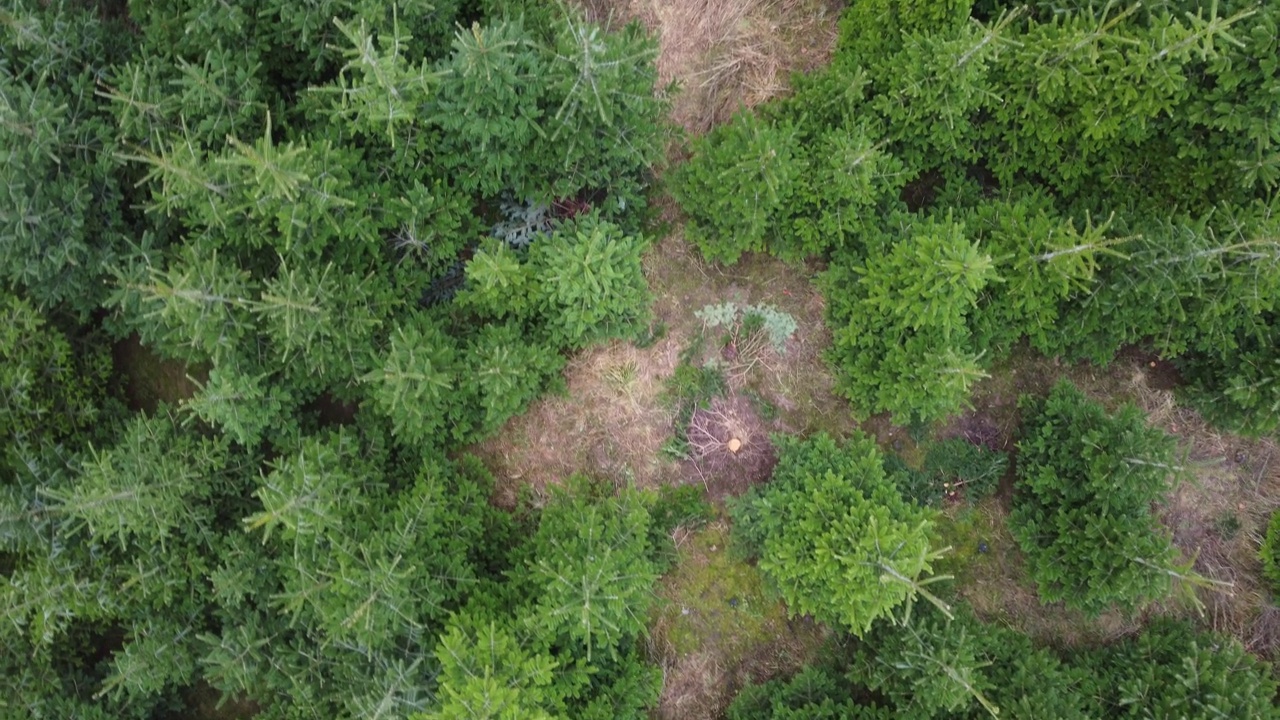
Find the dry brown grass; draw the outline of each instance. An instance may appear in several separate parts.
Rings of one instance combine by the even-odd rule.
[[[674,416],[660,397],[665,379],[674,371],[680,351],[677,338],[669,336],[647,349],[639,349],[628,343],[618,342],[586,350],[571,360],[566,369],[567,395],[540,398],[527,412],[510,420],[500,432],[471,449],[497,476],[495,503],[513,508],[523,485],[540,497],[548,485],[557,484],[574,473],[583,472],[620,483],[652,488],[664,482],[664,476],[678,472],[674,463],[661,457],[660,448],[669,436]]]
[[[613,24],[639,18],[660,39],[657,67],[661,87],[676,82],[681,89],[673,101],[672,120],[692,133],[702,133],[727,119],[739,106],[752,107],[785,92],[791,72],[812,69],[826,63],[833,50],[837,34],[836,19],[840,3],[833,0],[579,0],[579,5],[597,22]]]
[[[1231,584],[1229,589],[1200,588],[1195,593],[1204,606],[1205,622],[1215,630],[1235,636],[1255,652],[1274,659],[1280,646],[1280,622],[1268,593],[1263,586],[1258,551],[1272,512],[1280,505],[1280,450],[1272,438],[1251,439],[1215,430],[1193,410],[1178,405],[1170,391],[1164,389],[1148,363],[1131,366],[1121,392],[1147,412],[1150,423],[1176,437],[1185,454],[1181,464],[1186,468],[1185,478],[1172,489],[1160,511],[1162,520],[1172,533],[1174,543],[1187,558],[1195,558],[1194,570],[1210,579]]]
[[[689,471],[660,453],[663,443],[673,435],[675,411],[661,396],[682,355],[703,332],[702,323],[693,313],[706,305],[727,302],[772,304],[796,317],[799,329],[783,355],[755,368],[737,389],[749,389],[779,409],[779,414],[766,431],[810,432],[821,428],[841,435],[853,426],[847,404],[830,393],[832,380],[820,357],[830,338],[823,324],[821,296],[810,286],[807,271],[798,271],[767,257],[750,257],[731,269],[704,263],[684,241],[678,224],[671,234],[649,250],[643,263],[654,297],[653,315],[667,328],[664,338],[645,350],[621,341],[583,351],[571,361],[565,371],[567,394],[541,398],[525,413],[510,420],[496,435],[471,448],[498,478],[494,501],[504,507],[513,507],[523,486],[539,498],[549,484],[556,484],[577,471],[643,487],[683,482]]]

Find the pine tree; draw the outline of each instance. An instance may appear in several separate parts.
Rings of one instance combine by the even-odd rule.
[[[936,579],[928,577],[938,554],[930,547],[928,513],[907,503],[886,478],[880,454],[871,440],[858,434],[843,447],[821,435],[807,441],[789,440],[780,447],[779,462],[771,483],[749,493],[734,509],[735,532],[759,558],[759,567],[779,591],[793,615],[809,614],[859,636],[907,601],[920,597],[941,603],[924,587]]]
[[[1173,442],[1162,432],[1146,427],[1142,414],[1130,404],[1113,417],[1064,380],[1043,400],[1026,399],[1028,435],[1019,442],[1018,481],[1009,527],[1024,553],[1043,602],[1061,602],[1095,615],[1114,605],[1129,609],[1169,594],[1176,552],[1150,509],[1166,488],[1166,479],[1173,471]]]
[[[897,422],[932,421],[958,411],[966,400],[973,382],[984,375],[972,347],[966,317],[976,305],[980,291],[994,278],[992,259],[964,237],[964,225],[932,222],[913,228],[911,239],[898,243],[884,255],[869,258],[865,269],[834,268],[824,281],[832,300],[828,318],[833,327],[833,347],[828,358],[839,372],[840,391],[853,402],[856,414],[890,411]]]

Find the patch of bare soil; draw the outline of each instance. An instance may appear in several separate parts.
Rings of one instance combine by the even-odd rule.
[[[208,370],[206,366],[188,366],[182,362],[164,359],[142,343],[136,334],[114,344],[113,350],[113,362],[115,370],[123,379],[126,399],[132,410],[153,414],[162,402],[172,407],[193,396],[199,391],[200,384],[207,381]]]
[[[742,494],[752,486],[769,480],[777,463],[777,457],[766,426],[748,398],[738,395],[727,398],[715,398],[707,407],[695,409],[686,432],[690,456],[682,465],[690,482],[702,484],[711,500],[719,500]]]

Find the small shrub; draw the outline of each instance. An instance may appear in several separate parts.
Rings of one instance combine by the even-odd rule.
[[[759,555],[759,567],[776,585],[793,615],[808,614],[862,636],[874,622],[919,595],[934,599],[923,587],[938,555],[930,547],[931,518],[927,512],[904,501],[885,476],[881,456],[873,440],[859,433],[841,447],[825,434],[808,440],[783,437],[779,447],[779,463],[771,483],[756,488],[732,509],[735,529],[744,547]]]
[[[978,703],[994,717],[1000,712],[984,693],[989,686],[983,671],[988,664],[982,656],[981,636],[985,628],[967,614],[948,619],[926,603],[915,609],[908,621],[901,624],[879,623],[857,647],[851,677],[859,683],[889,698],[903,716],[927,718],[952,714],[959,714]]]
[[[632,340],[633,346],[638,349],[647,349],[654,346],[666,336],[668,328],[665,322],[661,321],[657,321],[646,326],[638,330]]]
[[[708,260],[735,263],[744,252],[765,250],[767,238],[776,232],[780,218],[803,171],[798,135],[793,128],[770,125],[752,113],[743,111],[737,114],[732,122],[721,127],[694,143],[694,157],[674,171],[671,191],[689,217],[688,236]]]
[[[888,410],[899,424],[928,423],[959,411],[968,399],[972,384],[983,375],[966,322],[983,288],[995,278],[992,259],[965,237],[964,226],[949,221],[924,223],[912,229],[912,236],[894,244],[886,254],[869,259],[864,268],[833,266],[824,278],[833,343],[827,357],[838,373],[838,391],[852,402],[856,413],[865,416]]]
[[[512,249],[527,249],[538,235],[550,231],[553,219],[548,205],[536,202],[518,203],[506,199],[501,205],[501,212],[504,219],[495,224],[491,229],[491,235],[501,240]]]
[[[899,717],[891,708],[874,705],[860,705],[849,697],[855,689],[837,674],[824,668],[808,667],[789,680],[775,680],[758,685],[748,686],[741,691],[727,711],[727,720],[886,720]]]
[[[970,502],[977,502],[991,495],[998,489],[1000,481],[1008,466],[1008,457],[1003,453],[992,451],[958,439],[948,439],[931,445],[927,450],[924,463],[926,472],[930,472],[934,477],[942,479],[944,493],[952,497],[962,496]]]
[[[916,470],[894,454],[885,457],[885,470],[904,497],[922,506],[939,505],[944,499],[977,502],[996,492],[1008,465],[1008,457],[1004,454],[973,445],[963,440],[952,438],[927,445],[922,467]]]
[[[673,440],[664,447],[664,451],[675,460],[689,458],[689,447],[687,441],[687,431],[691,420],[697,409],[707,406],[712,399],[724,395],[728,386],[723,372],[718,367],[693,365],[690,360],[698,345],[694,344],[684,356],[671,377],[667,380],[663,395],[664,399],[675,411]]]
[[[529,262],[534,267],[544,319],[552,341],[556,346],[577,348],[597,340],[625,335],[647,321],[650,297],[640,258],[644,245],[642,239],[625,234],[616,226],[593,215],[585,215],[563,225],[553,234],[533,244]]]
[[[768,305],[743,305],[727,302],[719,305],[709,305],[694,313],[708,329],[723,329],[719,354],[708,361],[708,365],[720,368],[735,387],[741,387],[747,384],[752,373],[759,368],[768,368],[775,357],[785,354],[787,343],[798,327],[793,316]]]
[[[1129,609],[1169,594],[1175,551],[1151,509],[1164,492],[1172,465],[1173,440],[1159,430],[1147,427],[1142,412],[1128,405],[1112,416],[1064,380],[1044,399],[1023,398],[1027,413],[1027,436],[1020,442],[1016,494],[1008,525],[1028,559],[1029,569],[1044,602],[1061,602],[1094,615],[1115,604]]]
[[[922,469],[913,468],[899,456],[894,454],[884,455],[885,474],[904,498],[920,506],[925,507],[940,505],[944,495],[942,486],[934,475]]]
[[[1197,632],[1189,624],[1166,620],[1156,620],[1138,637],[1086,654],[1077,664],[1093,668],[1098,677],[1096,689],[1105,707],[1102,716],[1119,720],[1158,718],[1183,718],[1189,720],[1210,720],[1218,718],[1249,718],[1259,720],[1274,720],[1280,713],[1275,704],[1277,683],[1269,667],[1249,654],[1238,641],[1222,636]]]
[[[709,327],[718,328],[722,327],[727,328],[734,339],[761,331],[767,336],[769,345],[778,354],[785,354],[787,343],[799,327],[793,316],[770,305],[740,305],[730,302],[719,305],[708,305],[694,314]]]
[[[650,545],[656,565],[661,572],[673,568],[677,561],[677,549],[672,537],[672,532],[681,527],[699,527],[714,518],[714,508],[706,501],[700,488],[692,485],[663,486],[650,507]]]
[[[1274,597],[1280,597],[1280,509],[1272,514],[1260,552],[1260,556],[1263,564],[1263,575],[1270,584],[1270,588]]]

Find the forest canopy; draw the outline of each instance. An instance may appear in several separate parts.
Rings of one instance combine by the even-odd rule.
[[[1067,384],[1024,401],[1016,456],[952,439],[914,459],[894,456],[855,423],[877,414],[922,436],[961,411],[994,364],[1019,349],[1104,365],[1134,346],[1173,363],[1184,380],[1178,396],[1222,429],[1267,437],[1280,428],[1280,5],[1242,0],[1121,3],[977,0],[854,0],[844,9],[830,66],[793,78],[791,92],[692,139],[668,124],[671,88],[658,85],[658,41],[637,22],[592,23],[577,6],[528,0],[9,0],[0,12],[0,305],[9,319],[0,341],[0,718],[184,718],[200,694],[239,716],[267,719],[648,718],[665,678],[646,646],[657,581],[673,565],[675,528],[716,516],[792,620],[827,627],[825,655],[797,675],[745,687],[728,718],[1049,717],[1277,717],[1273,671],[1234,641],[1172,620],[1101,646],[1065,651],[979,619],[948,591],[938,524],[942,477],[1011,502],[1009,525],[1044,601],[1095,614],[1145,608],[1192,574],[1151,512],[1175,474],[1174,444],[1130,408],[1105,408]],[[493,503],[494,471],[468,452],[563,382],[574,357],[600,343],[650,343],[657,334],[644,257],[675,215],[694,249],[723,266],[764,252],[817,274],[830,338],[824,357],[850,410],[838,437],[777,435],[758,456],[765,481],[730,500],[577,473],[509,510]],[[733,335],[718,364],[676,366],[678,416],[691,423],[726,386],[724,368],[744,336],[784,357],[797,322],[772,305],[725,304],[699,311],[706,327]],[[189,393],[143,402],[126,387],[136,359],[128,347],[177,372]],[[680,427],[669,448],[687,462],[691,438]],[[741,438],[701,440],[739,453]],[[1277,540],[1261,556],[1274,576]]]

